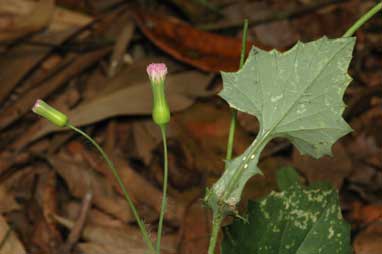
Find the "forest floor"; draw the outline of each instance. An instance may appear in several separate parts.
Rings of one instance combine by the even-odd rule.
[[[308,42],[324,36],[331,38],[339,37],[377,1],[343,0],[236,1],[232,0],[191,1],[144,1],[145,8],[133,1],[103,0],[41,0],[36,2],[25,0],[5,0],[0,3],[0,226],[0,254],[67,254],[71,253],[104,254],[144,253],[145,247],[131,212],[117,184],[99,155],[84,139],[69,131],[57,128],[32,113],[31,109],[36,99],[43,99],[68,115],[71,122],[96,138],[114,160],[128,190],[154,237],[161,203],[163,153],[159,128],[151,120],[151,91],[145,68],[151,62],[162,62],[168,65],[167,94],[173,114],[169,128],[169,203],[165,219],[163,253],[196,254],[207,253],[210,230],[210,212],[201,202],[207,187],[212,185],[223,172],[226,144],[231,116],[231,112],[226,102],[216,95],[223,88],[219,71],[236,71],[239,65],[242,23],[245,18],[249,19],[248,44],[267,49],[287,50],[298,41]],[[273,140],[262,154],[260,166],[265,176],[257,176],[247,184],[241,208],[250,200],[257,199],[276,189],[275,173],[280,167],[288,165],[296,167],[304,182],[326,181],[338,188],[344,218],[351,224],[353,249],[356,254],[382,254],[382,20],[379,14],[356,33],[357,42],[350,71],[353,80],[345,94],[346,109],[343,116],[355,131],[340,139],[333,147],[333,157],[324,157],[318,160],[302,155],[286,140]],[[234,151],[236,155],[242,153],[255,137],[259,129],[257,119],[239,112]]]

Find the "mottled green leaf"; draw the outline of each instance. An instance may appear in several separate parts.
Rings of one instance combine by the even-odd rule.
[[[285,167],[280,169],[279,169],[276,174],[276,178],[278,187],[282,191],[287,189],[291,186],[296,184],[299,183],[299,176],[295,169],[292,167]]]
[[[341,116],[345,106],[343,102],[343,94],[351,79],[347,72],[356,38],[329,39],[325,37],[314,42],[304,43],[299,42],[289,51],[282,53],[275,50],[268,52],[254,47],[242,69],[234,73],[222,73],[224,87],[220,94],[233,108],[256,116],[260,123],[260,131],[255,141],[244,153],[227,164],[224,174],[211,189],[206,197],[206,201],[210,207],[218,207],[210,197],[214,196],[213,200],[217,200],[228,208],[233,207],[240,201],[242,189],[250,177],[261,172],[257,167],[258,162],[261,151],[270,140],[277,137],[283,137],[288,139],[303,153],[318,158],[326,154],[331,154],[331,146],[342,136],[348,133],[351,129]]]
[[[350,226],[343,220],[336,191],[329,187],[321,188],[312,187],[305,189],[297,184],[282,192],[273,192],[266,198],[258,202],[250,202],[248,206],[248,223],[238,219],[232,224],[224,228],[224,238],[222,244],[222,254],[340,254],[351,254],[350,239]]]

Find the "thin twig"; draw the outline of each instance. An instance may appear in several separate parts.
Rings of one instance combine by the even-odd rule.
[[[81,208],[79,214],[79,216],[70,233],[65,243],[60,249],[57,253],[64,254],[70,254],[71,250],[76,242],[78,241],[81,235],[82,230],[85,224],[88,213],[91,206],[91,203],[93,195],[92,192],[87,192],[83,199]]]

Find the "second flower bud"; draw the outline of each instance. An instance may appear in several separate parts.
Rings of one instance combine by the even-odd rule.
[[[167,102],[165,94],[165,77],[167,73],[167,68],[165,64],[161,63],[154,63],[147,66],[147,72],[149,76],[153,94],[153,104],[152,117],[155,123],[160,126],[166,125],[170,120],[170,111]]]

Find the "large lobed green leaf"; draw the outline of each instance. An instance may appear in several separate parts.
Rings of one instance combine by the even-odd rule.
[[[234,73],[222,73],[224,87],[220,94],[233,108],[256,116],[260,123],[260,130],[255,142],[241,155],[227,163],[226,169],[223,175],[210,190],[206,198],[207,203],[214,209],[218,206],[217,201],[224,203],[228,210],[236,205],[240,200],[242,189],[250,177],[261,172],[257,165],[261,151],[272,138],[281,137],[289,139],[299,150],[303,154],[308,154],[316,158],[331,153],[331,146],[342,136],[348,133],[351,129],[341,116],[345,106],[343,102],[343,94],[351,79],[347,72],[355,42],[355,38],[329,39],[325,37],[316,41],[305,43],[300,42],[287,52],[281,53],[275,50],[268,52],[254,47],[242,69]]]
[[[250,202],[248,206],[248,222],[237,220],[229,226],[224,228],[224,238],[222,244],[222,254],[351,254],[350,235],[350,226],[343,220],[336,191],[327,185],[321,185],[315,186],[305,189],[296,183],[283,192],[273,192],[267,197],[259,202]]]
[[[317,158],[327,154],[331,154],[331,146],[340,137],[348,133],[351,129],[341,116],[345,106],[342,99],[345,89],[352,79],[347,73],[347,69],[350,62],[355,41],[355,38],[345,38],[330,40],[325,37],[316,41],[304,44],[299,42],[290,50],[284,53],[274,50],[269,52],[253,48],[246,63],[242,69],[235,73],[223,73],[224,88],[220,94],[232,107],[256,116],[260,122],[263,135],[269,135],[273,137],[285,137],[295,144],[302,154],[308,154]]]

